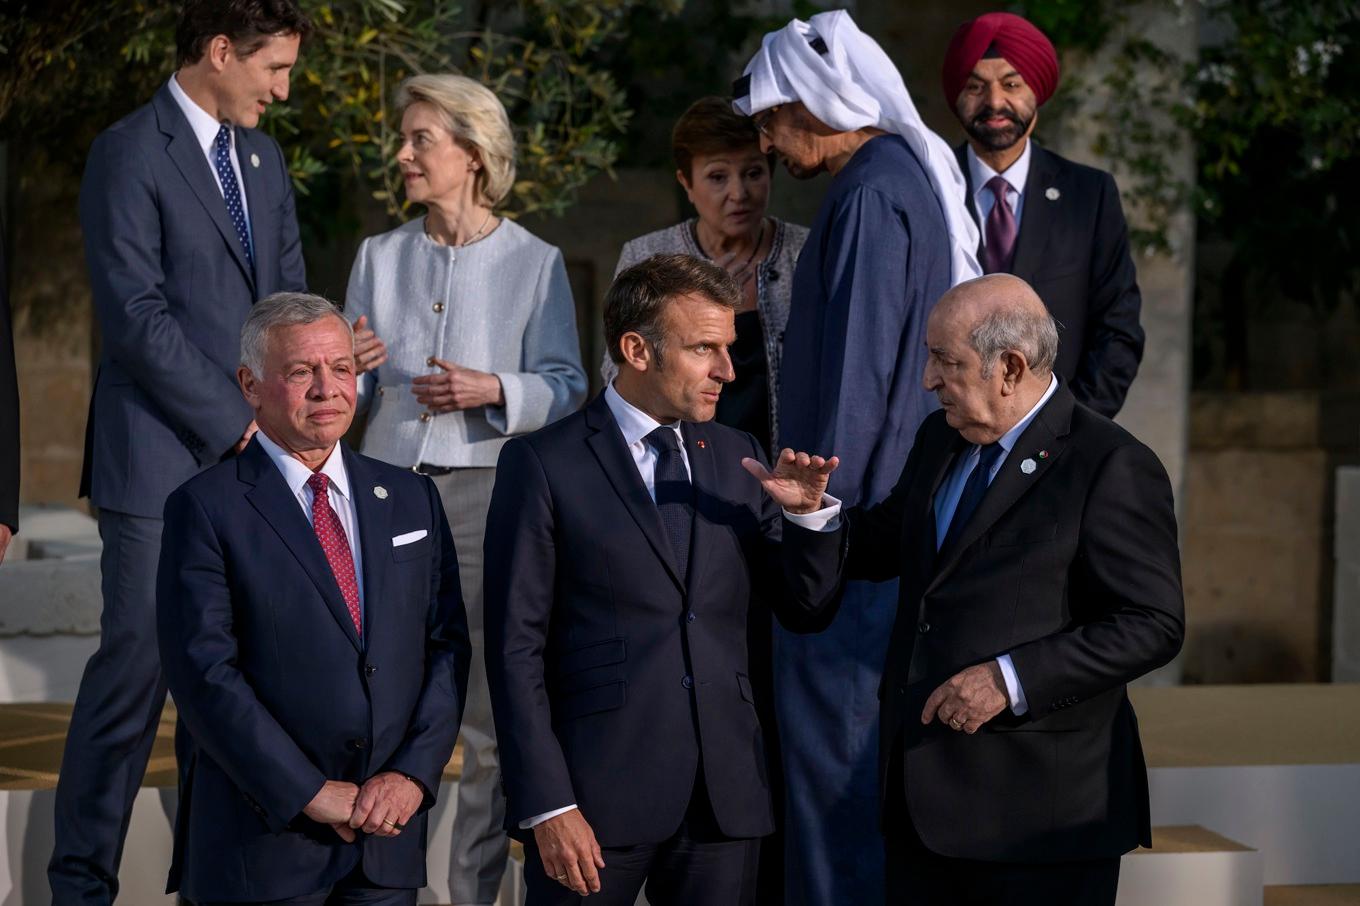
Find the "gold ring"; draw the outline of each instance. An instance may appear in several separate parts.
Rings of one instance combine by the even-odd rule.
[[[964,725],[956,719],[958,718],[951,718],[949,722],[952,729],[959,730]]]
[[[557,875],[556,874],[555,879],[559,881],[563,881],[567,879],[568,875],[565,873],[561,874]]]

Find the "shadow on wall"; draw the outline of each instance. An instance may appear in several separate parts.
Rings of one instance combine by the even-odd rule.
[[[1277,633],[1260,627],[1233,623],[1223,623],[1200,628],[1188,637],[1183,655],[1184,682],[1192,684],[1314,682],[1313,665],[1304,663],[1295,647]]]

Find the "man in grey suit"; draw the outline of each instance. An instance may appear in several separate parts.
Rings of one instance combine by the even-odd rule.
[[[310,24],[294,0],[187,0],[176,33],[179,69],[146,105],[104,131],[91,147],[80,195],[80,214],[103,349],[90,410],[82,490],[97,508],[103,546],[101,643],[84,670],[63,758],[55,805],[55,849],[48,869],[54,904],[110,904],[118,893],[117,872],[132,805],[142,780],[165,698],[155,631],[155,584],[165,500],[171,491],[202,469],[242,449],[255,431],[253,415],[236,388],[237,338],[254,301],[277,291],[305,289],[305,275],[288,168],[278,144],[255,128],[267,104],[288,98],[289,74]]]

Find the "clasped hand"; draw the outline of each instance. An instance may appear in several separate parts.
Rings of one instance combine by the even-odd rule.
[[[398,835],[422,804],[425,794],[418,785],[404,775],[394,772],[382,772],[371,778],[360,787],[352,783],[328,780],[302,813],[314,821],[331,826],[339,837],[346,842],[354,842],[357,830],[374,836],[392,837]]]
[[[742,464],[761,484],[765,491],[773,500],[790,513],[807,514],[822,508],[822,503],[831,473],[838,467],[839,457],[825,458],[785,448],[776,459],[773,472],[765,468],[758,460],[749,457],[741,459]]]
[[[414,392],[419,403],[435,413],[444,413],[468,409],[486,405],[504,405],[504,392],[499,378],[494,374],[466,368],[431,356],[430,364],[439,367],[442,373],[415,377],[412,382]]]

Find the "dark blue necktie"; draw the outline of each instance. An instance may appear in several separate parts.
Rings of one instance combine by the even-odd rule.
[[[672,427],[661,427],[650,432],[644,439],[657,456],[654,478],[655,502],[674,555],[678,574],[682,581],[686,581],[694,512],[692,486],[681,451],[677,432]]]
[[[956,543],[964,528],[984,497],[989,485],[991,469],[1003,450],[999,441],[980,447],[979,461],[968,477],[953,514],[944,540],[939,549],[943,551]]]
[[[247,262],[253,268],[253,255],[238,182],[230,158],[231,130],[227,124],[222,124],[214,142],[214,165],[221,184],[227,211],[243,248]]]

